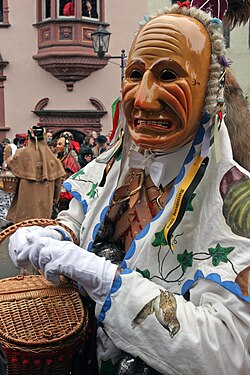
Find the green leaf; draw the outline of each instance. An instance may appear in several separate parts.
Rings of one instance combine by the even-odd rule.
[[[209,253],[212,257],[212,263],[215,267],[219,265],[221,261],[227,263],[228,261],[227,255],[233,251],[234,249],[234,247],[224,247],[224,248],[219,244],[217,244],[215,248],[210,248],[208,249]]]
[[[167,244],[167,242],[164,235],[164,227],[161,232],[159,232],[155,233],[155,238],[153,242],[152,243],[153,246],[155,247],[162,246],[166,246]]]
[[[191,197],[187,205],[186,211],[194,211],[194,209],[192,203],[192,202],[196,195],[196,193],[193,193],[191,196]]]
[[[150,277],[150,271],[148,269],[144,270],[139,270],[141,269],[136,268],[136,271],[140,273],[143,277],[149,279]]]
[[[184,272],[185,272],[187,268],[192,266],[193,262],[193,252],[188,253],[186,249],[185,250],[183,254],[178,254],[177,257],[178,262],[181,264],[182,270]]]
[[[71,179],[75,179],[80,176],[85,174],[85,173],[81,168],[80,170],[76,172],[76,173],[71,176]]]
[[[94,198],[97,193],[96,186],[97,188],[98,183],[94,184],[93,182],[92,185],[91,189],[87,194],[90,198]]]

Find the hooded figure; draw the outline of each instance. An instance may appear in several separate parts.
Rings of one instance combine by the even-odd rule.
[[[46,142],[46,133],[44,128],[37,126],[33,126],[28,132],[28,145],[26,148],[18,149],[15,155],[7,159],[7,166],[15,176],[19,178],[19,186],[8,212],[7,219],[14,223],[33,218],[51,218],[53,203],[57,202],[60,194],[61,186],[61,178],[66,174],[61,163],[51,151]]]

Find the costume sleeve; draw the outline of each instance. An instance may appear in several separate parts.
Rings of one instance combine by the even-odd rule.
[[[119,349],[141,358],[150,366],[162,374],[171,375],[243,375],[250,374],[250,305],[213,281],[200,279],[190,291],[190,301],[186,301],[181,295],[173,295],[154,283],[144,278],[137,272],[125,269],[115,282],[110,295],[107,299],[98,318],[105,331]]]
[[[83,222],[84,218],[84,214],[82,206],[80,202],[78,202],[74,197],[70,202],[69,209],[65,211],[61,211],[58,216],[57,220],[71,229],[79,240],[81,226]]]

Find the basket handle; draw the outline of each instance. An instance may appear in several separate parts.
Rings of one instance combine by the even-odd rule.
[[[0,243],[6,239],[6,238],[12,234],[18,229],[22,227],[34,226],[35,225],[39,226],[44,227],[51,225],[55,225],[60,226],[70,233],[75,244],[78,244],[78,240],[73,231],[68,227],[57,220],[40,218],[38,219],[30,219],[17,223],[14,224],[8,227],[4,230],[0,232]]]

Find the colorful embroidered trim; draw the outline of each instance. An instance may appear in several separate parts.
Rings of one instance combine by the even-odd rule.
[[[190,168],[186,176],[180,186],[178,191],[176,195],[175,201],[171,212],[169,221],[164,228],[164,235],[168,243],[171,250],[174,251],[174,246],[171,242],[171,238],[174,231],[180,223],[183,217],[188,203],[190,199],[193,192],[198,185],[204,175],[206,168],[208,164],[208,158],[203,159],[202,157],[198,156]]]

